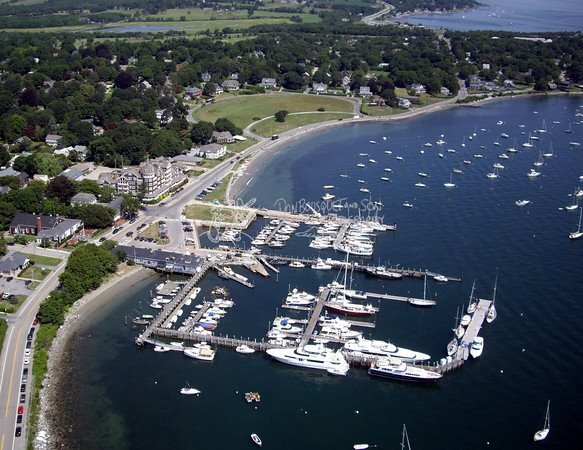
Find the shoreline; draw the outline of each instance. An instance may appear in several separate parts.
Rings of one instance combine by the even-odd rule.
[[[357,119],[348,119],[341,121],[333,121],[317,123],[293,129],[281,134],[277,141],[266,140],[258,143],[248,158],[249,162],[243,174],[233,179],[227,193],[226,204],[234,204],[257,174],[261,172],[263,164],[268,164],[273,157],[292,143],[303,138],[312,136],[319,132],[323,132],[336,127],[371,122],[396,122],[416,118],[424,115],[442,111],[457,107],[464,107],[477,108],[485,104],[497,101],[521,99],[531,97],[550,97],[566,95],[582,95],[583,92],[540,92],[525,92],[487,98],[473,102],[457,104],[458,97],[441,102],[391,116],[361,116]]]
[[[67,314],[64,323],[59,329],[50,349],[46,375],[43,381],[43,387],[40,393],[40,411],[37,431],[34,441],[34,448],[41,449],[58,447],[70,437],[70,425],[63,421],[64,417],[63,412],[58,406],[63,402],[62,398],[67,388],[68,378],[66,373],[75,370],[66,363],[72,356],[68,350],[74,338],[81,327],[94,316],[94,313],[106,306],[133,286],[151,276],[154,272],[141,266],[125,266],[110,279],[95,290],[87,294],[76,302]],[[46,441],[40,442],[35,438],[43,431]]]

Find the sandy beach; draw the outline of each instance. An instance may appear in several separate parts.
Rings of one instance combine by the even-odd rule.
[[[48,438],[47,442],[35,441],[35,448],[45,449],[61,447],[65,442],[70,442],[69,437],[72,432],[71,421],[63,414],[63,410],[58,406],[68,401],[62,397],[67,395],[69,378],[74,375],[75,355],[70,350],[73,339],[82,325],[92,318],[94,314],[108,304],[128,291],[132,286],[153,275],[152,270],[137,266],[122,265],[114,276],[94,291],[89,293],[75,303],[67,315],[54,340],[51,347],[47,374],[43,382],[43,388],[40,395],[41,409],[38,428],[39,432],[43,431]]]

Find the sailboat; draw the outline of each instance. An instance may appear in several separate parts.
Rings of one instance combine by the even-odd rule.
[[[494,169],[494,172],[491,172],[486,175],[488,179],[497,179],[498,177],[498,169],[496,166]]]
[[[404,450],[411,450],[411,447],[406,428],[405,423],[403,426],[402,438],[401,445],[401,449]]]
[[[450,174],[450,181],[443,184],[447,188],[455,188],[456,186],[456,184],[452,182],[452,175],[454,174]]]
[[[522,147],[527,148],[532,148],[533,146],[532,141],[532,137],[529,132],[529,134],[528,141],[522,144]]]
[[[573,240],[577,239],[583,236],[583,231],[581,231],[581,224],[583,213],[583,207],[581,207],[580,210],[580,214],[578,226],[577,231],[573,232],[569,234],[569,238]]]
[[[461,325],[459,314],[459,306],[456,312],[456,326],[453,330],[456,337],[456,338],[461,339],[465,333],[465,328]]]
[[[535,433],[534,436],[534,441],[539,441],[544,440],[547,436],[550,430],[550,416],[549,412],[550,404],[550,399],[547,404],[547,408],[543,428]]]
[[[496,277],[493,294],[492,302],[488,310],[487,316],[486,319],[487,323],[491,323],[495,320],[497,316],[497,312],[495,306],[495,301],[497,286],[497,275]]]
[[[477,302],[475,298],[473,297],[475,286],[475,279],[474,279],[470,296],[469,304],[467,308],[467,313],[469,314],[473,314],[476,310],[477,306]]]
[[[516,138],[514,138],[514,142],[512,147],[507,148],[507,152],[511,153],[515,153],[519,150],[516,149]]]
[[[548,152],[544,153],[543,152],[543,157],[552,157],[553,155],[553,150],[552,143],[551,141],[550,146]]]
[[[546,119],[547,118],[544,118],[542,124],[542,128],[538,130],[537,129],[538,133],[545,133],[547,132]]]
[[[539,159],[535,162],[533,164],[534,166],[539,167],[543,165],[544,164],[543,160],[543,156],[542,151],[543,150],[539,151]]]
[[[573,132],[572,128],[572,124],[573,123],[569,122],[569,126],[568,129],[565,130],[566,133],[571,133]]]
[[[195,388],[193,388],[191,387],[188,382],[186,382],[186,386],[182,388],[181,387],[180,393],[184,395],[197,395],[197,396],[202,392]]]
[[[427,299],[426,298],[427,274],[427,270],[425,273],[424,282],[424,288],[423,299],[408,298],[408,302],[412,305],[417,306],[433,306],[437,303],[436,302],[435,300]]]

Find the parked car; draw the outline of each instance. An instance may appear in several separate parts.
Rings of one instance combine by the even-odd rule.
[[[20,397],[20,403],[25,403],[26,401],[26,394],[24,393],[22,393]]]
[[[22,428],[20,427],[16,427],[15,432],[15,437],[20,437],[22,432]]]
[[[22,415],[24,412],[24,407],[21,405],[19,406],[18,407],[17,413],[20,415]]]
[[[20,391],[22,393],[26,392],[26,384],[21,384]]]
[[[108,237],[104,236],[100,238],[99,241],[100,242],[102,242],[106,240],[107,238]]]
[[[21,414],[19,415],[17,415],[17,422],[18,424],[22,423],[23,417]]]
[[[24,365],[29,365],[30,361],[30,358],[29,357],[25,357],[24,360]]]

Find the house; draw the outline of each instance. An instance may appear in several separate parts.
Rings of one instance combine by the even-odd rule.
[[[372,94],[372,93],[369,86],[361,86],[359,89],[359,95],[364,97],[365,96],[371,96]]]
[[[450,90],[446,87],[442,86],[440,89],[440,93],[443,95],[449,95],[451,94]]]
[[[10,192],[11,190],[12,189],[8,186],[0,186],[0,194],[6,194]]]
[[[97,199],[95,195],[90,193],[85,193],[81,192],[73,196],[70,201],[71,205],[75,206],[76,205],[86,205],[95,204],[97,203]]]
[[[223,89],[229,91],[238,91],[240,88],[240,84],[237,80],[233,79],[225,80],[222,84]]]
[[[265,88],[276,88],[276,79],[274,78],[262,78],[260,85],[261,86]]]
[[[550,90],[556,90],[557,88],[557,84],[555,82],[551,81],[547,83],[548,86]]]
[[[481,88],[482,83],[480,77],[476,75],[469,75],[468,80],[469,81],[468,88],[470,89],[474,89],[476,90]]]
[[[113,200],[108,203],[97,203],[97,206],[98,205],[111,208],[115,210],[115,214],[113,219],[114,223],[122,217],[122,212],[123,196],[117,196],[113,198]]]
[[[409,100],[405,98],[399,98],[398,101],[398,108],[401,108],[406,109],[410,108],[411,104],[410,100]]]
[[[195,98],[201,97],[203,93],[202,89],[201,89],[197,87],[186,87],[184,90],[185,97],[192,99]]]
[[[74,235],[76,231],[83,227],[83,222],[78,219],[62,219],[52,228],[43,230],[37,233],[36,238],[36,243],[41,243],[46,240],[56,244],[60,244],[70,237]]]
[[[12,276],[12,277],[16,276],[30,264],[30,260],[23,254],[17,252],[6,256],[0,260],[0,275],[8,277]]]
[[[217,84],[215,87],[215,93],[216,95],[221,94],[224,92],[223,86],[222,88],[221,86]]]
[[[60,149],[54,151],[53,153],[56,154],[65,155],[63,156],[69,157],[70,153],[73,152],[81,159],[84,160],[87,154],[87,147],[83,145],[77,145],[73,146],[70,146]]]
[[[507,79],[503,81],[503,86],[507,88],[513,88],[515,85],[513,80]]]
[[[234,139],[230,132],[228,131],[218,132],[220,131],[214,131],[212,134],[212,140],[220,144],[233,143]]]
[[[410,90],[416,95],[419,95],[423,93],[426,93],[426,89],[424,85],[418,83],[414,83],[410,86]]]
[[[204,83],[205,82],[209,82],[211,79],[211,74],[207,72],[203,72],[205,73],[202,73],[201,77]]]
[[[198,155],[202,156],[208,159],[218,159],[225,155],[227,150],[225,144],[212,143],[211,144],[201,145],[197,151]]]
[[[77,230],[83,226],[83,222],[77,219],[69,219],[57,216],[53,216],[18,213],[10,224],[9,229],[10,233],[16,235],[33,235],[37,236],[37,242],[41,243],[44,238],[59,244],[69,237],[73,235]]]
[[[328,87],[328,85],[324,83],[313,83],[312,86],[312,92],[318,94],[323,93],[327,93]]]
[[[7,167],[6,169],[0,170],[0,177],[12,176],[18,178],[20,182],[20,186],[23,187],[25,186],[30,178],[25,172],[20,172],[15,170],[11,167]]]
[[[83,173],[79,170],[74,167],[71,167],[66,169],[59,174],[59,176],[63,176],[73,181],[80,181],[85,178],[84,177]]]
[[[155,110],[156,117],[160,122],[162,124],[167,124],[173,121],[173,115],[171,111],[167,110],[159,109],[160,110]]]
[[[146,79],[139,84],[139,88],[143,90],[151,89],[152,87],[151,83],[149,83]]]
[[[48,134],[45,139],[45,143],[50,146],[54,148],[58,147],[60,142],[62,138],[62,136],[53,134]]]
[[[491,67],[489,63],[483,63],[482,65],[482,69],[485,70],[490,70]]]

